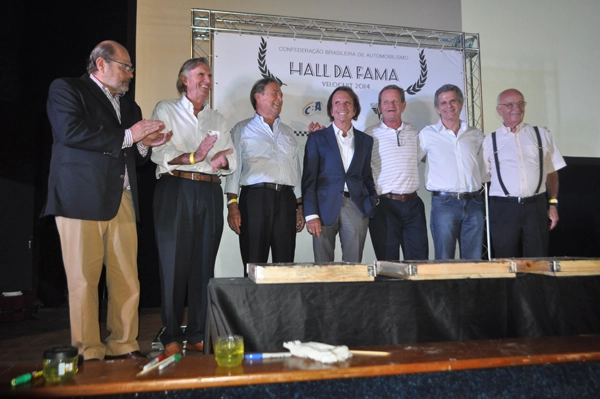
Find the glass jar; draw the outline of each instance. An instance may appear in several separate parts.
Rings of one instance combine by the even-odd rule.
[[[78,372],[78,349],[69,345],[64,347],[57,347],[44,351],[43,374],[47,382],[54,383],[58,383],[67,381],[73,378]]]

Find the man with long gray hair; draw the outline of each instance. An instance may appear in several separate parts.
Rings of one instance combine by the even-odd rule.
[[[223,195],[220,176],[229,174],[236,169],[237,161],[225,119],[220,113],[209,108],[208,100],[213,81],[210,67],[206,58],[195,58],[185,62],[179,72],[176,86],[180,95],[178,99],[160,101],[153,111],[153,119],[163,120],[167,130],[173,130],[172,141],[154,151],[151,160],[157,164],[156,176],[159,180],[155,189],[154,208],[155,228],[161,274],[162,300],[162,320],[165,328],[161,337],[166,356],[181,353],[183,341],[187,341],[186,350],[203,351],[207,302],[207,284],[214,274],[214,267],[223,229]],[[187,326],[184,333],[181,328],[183,319],[186,291],[188,306]]]

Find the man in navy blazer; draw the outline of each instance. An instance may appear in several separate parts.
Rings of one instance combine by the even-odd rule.
[[[127,50],[117,42],[105,41],[96,46],[90,55],[86,74],[79,78],[60,78],[51,83],[47,104],[47,111],[53,134],[53,141],[47,201],[41,216],[54,215],[60,236],[63,258],[68,284],[72,345],[78,348],[85,360],[109,358],[142,358],[137,341],[138,322],[139,282],[137,276],[137,240],[136,221],[139,215],[137,200],[136,161],[145,161],[150,154],[150,147],[164,144],[172,135],[159,133],[165,127],[161,121],[142,120],[141,109],[132,99],[123,96],[128,89],[134,70]],[[107,328],[111,333],[105,344],[101,342],[98,318],[98,284],[103,265],[106,265],[108,294]]]
[[[360,131],[353,128],[352,121],[357,119],[360,112],[360,104],[357,96],[350,87],[337,87],[330,96],[327,104],[328,116],[333,123],[327,128],[316,131],[310,134],[306,143],[302,181],[302,192],[307,230],[313,237],[313,249],[316,262],[334,262],[335,238],[339,231],[342,250],[342,260],[346,262],[361,262],[369,219],[374,216],[378,199],[371,171],[371,155],[373,144],[373,138]]]

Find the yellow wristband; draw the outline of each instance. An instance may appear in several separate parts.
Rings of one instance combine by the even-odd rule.
[[[191,152],[189,156],[189,161],[191,165],[194,165],[195,163],[194,156],[194,152]]]
[[[550,204],[558,204],[558,200],[556,199],[549,199],[548,202]]]
[[[235,198],[228,200],[227,205],[229,205],[233,203],[238,203],[238,200]]]

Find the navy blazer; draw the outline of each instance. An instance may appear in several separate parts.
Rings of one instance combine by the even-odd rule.
[[[117,214],[121,201],[123,190],[125,166],[126,164],[137,219],[139,220],[138,197],[136,173],[136,162],[147,160],[150,154],[142,158],[135,144],[129,148],[122,149],[125,131],[142,118],[141,109],[133,100],[126,96],[120,98],[121,123],[108,97],[86,73],[81,78],[60,78],[51,83],[47,104],[47,111],[53,134],[52,155],[48,185],[48,196],[42,215],[54,215],[87,220],[110,220]]]
[[[341,209],[344,187],[344,182],[348,187],[350,197],[364,216],[372,218],[375,212],[377,194],[371,170],[371,155],[374,142],[373,138],[354,128],[354,155],[346,173],[332,123],[328,128],[310,133],[305,147],[304,164],[302,179],[302,189],[304,216],[318,214],[323,225],[329,225],[333,224]]]

